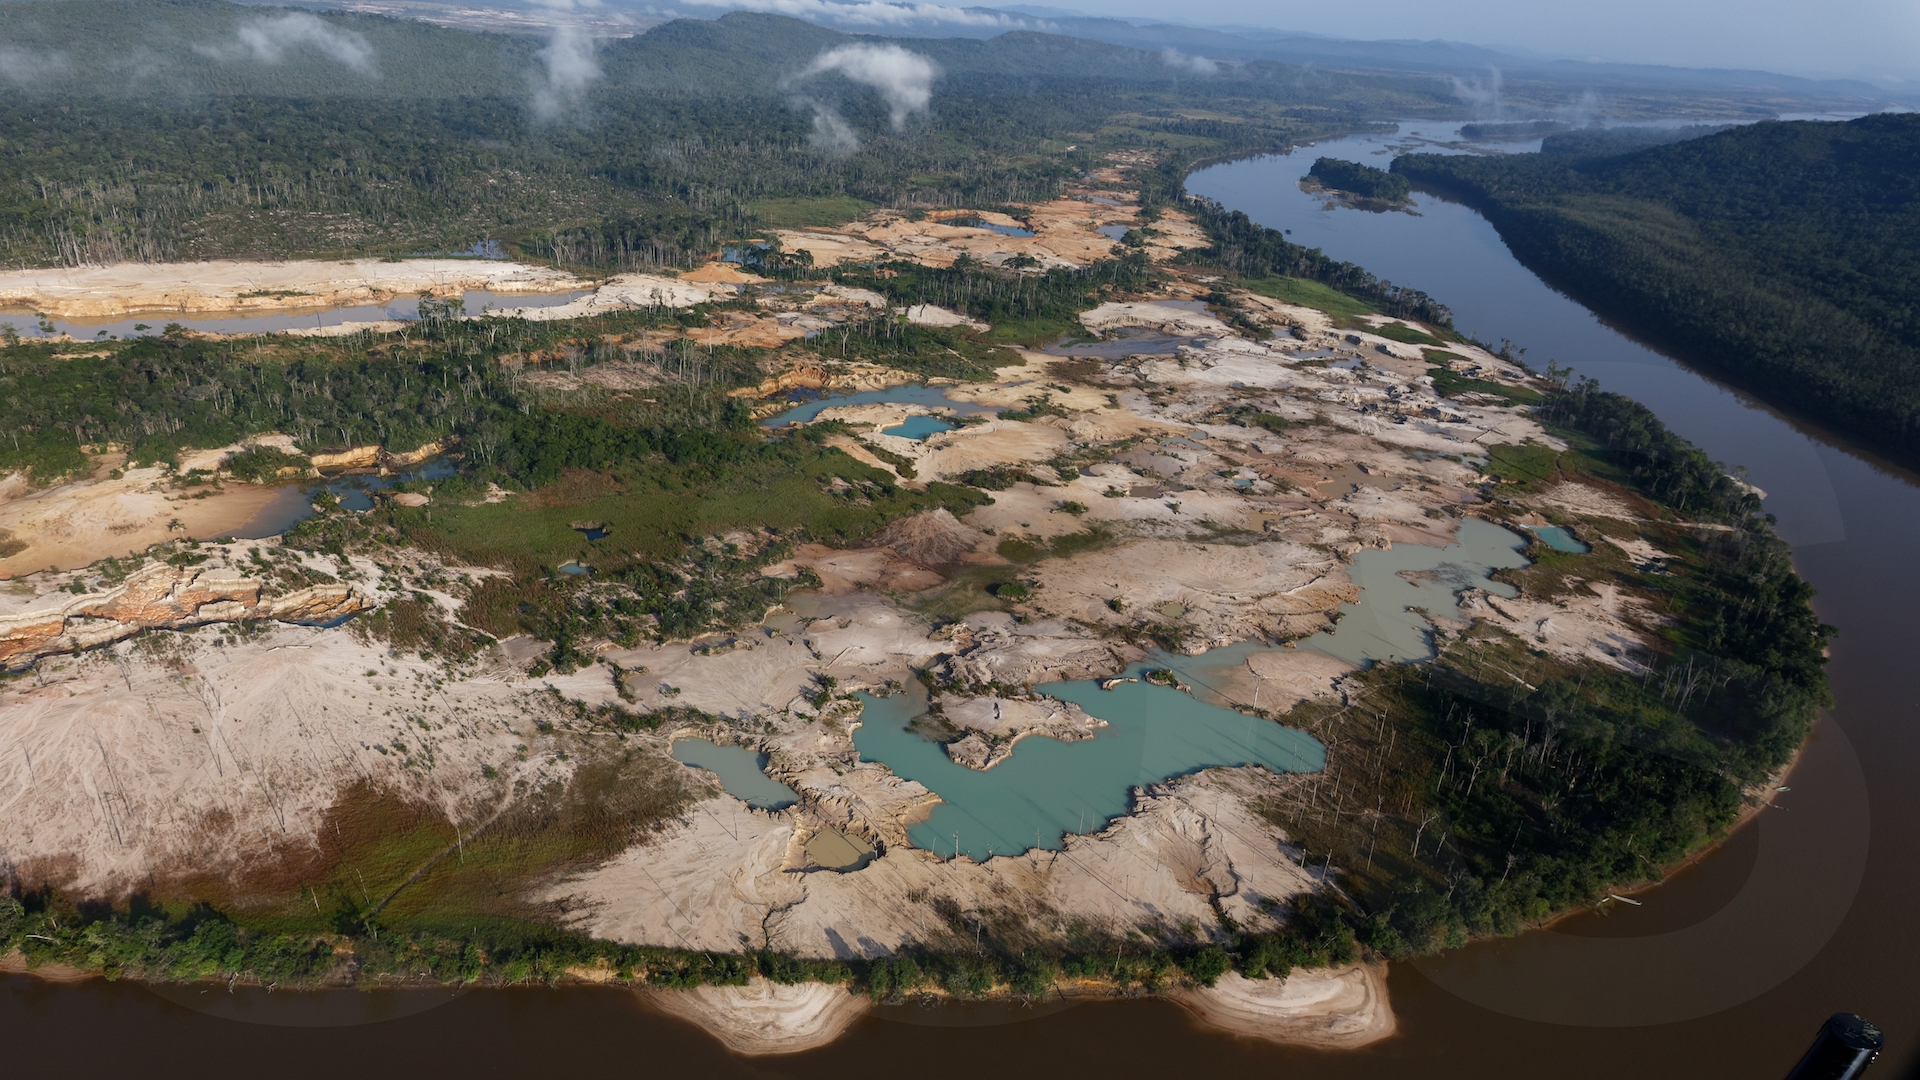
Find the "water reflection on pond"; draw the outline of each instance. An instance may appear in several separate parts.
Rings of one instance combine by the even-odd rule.
[[[699,737],[682,737],[673,742],[670,755],[684,764],[713,772],[725,791],[751,806],[764,809],[778,809],[793,805],[799,799],[795,790],[765,775],[767,756],[751,749],[737,746],[723,746]]]
[[[1398,543],[1388,550],[1367,550],[1356,553],[1347,572],[1362,592],[1357,603],[1343,605],[1336,629],[1314,635],[1302,644],[1350,662],[1423,660],[1431,656],[1430,625],[1424,612],[1447,617],[1457,612],[1460,591],[1474,587],[1508,599],[1518,595],[1517,589],[1488,577],[1494,569],[1524,567],[1528,561],[1519,553],[1527,541],[1506,529],[1474,517],[1461,521],[1456,544],[1443,548]]]

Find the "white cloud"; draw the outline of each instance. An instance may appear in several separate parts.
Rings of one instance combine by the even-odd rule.
[[[1162,62],[1166,67],[1202,76],[1211,76],[1217,74],[1220,68],[1219,63],[1203,56],[1186,54],[1168,46],[1161,53]]]
[[[891,123],[895,131],[903,130],[906,118],[913,112],[926,111],[929,107],[933,80],[939,75],[939,69],[930,58],[895,45],[852,44],[831,49],[820,54],[798,77],[802,80],[835,70],[850,80],[878,89],[889,106]]]
[[[297,12],[274,18],[261,18],[244,25],[236,32],[237,44],[198,46],[197,51],[220,60],[250,55],[258,63],[277,64],[288,52],[303,48],[310,49],[364,75],[377,76],[372,46],[362,34],[334,27],[311,13]]]
[[[35,52],[11,46],[0,46],[0,78],[19,86],[30,89],[47,80],[66,73],[69,69],[69,64],[64,54],[56,52]]]
[[[1034,24],[1009,13],[954,7],[928,3],[888,3],[871,0],[849,3],[832,0],[686,0],[690,5],[778,14],[805,19],[866,26],[895,27],[929,22],[972,27],[1022,29]]]

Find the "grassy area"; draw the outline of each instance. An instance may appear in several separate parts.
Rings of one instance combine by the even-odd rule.
[[[1477,393],[1501,398],[1512,404],[1538,404],[1542,399],[1542,394],[1529,388],[1511,386],[1487,380],[1477,379],[1461,375],[1445,367],[1429,368],[1428,374],[1433,378],[1436,392],[1443,396],[1449,396],[1461,393]]]
[[[1440,345],[1442,340],[1430,334],[1401,323],[1387,323],[1368,328],[1369,332],[1401,343],[1423,345]]]
[[[491,562],[506,560],[531,568],[579,560],[604,571],[674,556],[693,538],[716,535],[737,528],[804,529],[808,535],[829,542],[846,543],[874,532],[894,518],[943,505],[962,513],[980,498],[968,489],[938,483],[919,493],[895,486],[892,477],[835,449],[799,444],[789,454],[767,455],[716,477],[702,467],[647,463],[602,473],[571,469],[559,482],[500,503],[438,507],[433,512],[394,510],[395,522],[468,558]],[[574,522],[601,522],[606,538],[590,543]],[[836,476],[853,485],[852,491],[836,495],[831,489]]]
[[[1525,486],[1555,476],[1561,469],[1561,454],[1546,446],[1530,441],[1522,444],[1498,444],[1488,447],[1488,463],[1486,471],[1504,482]]]
[[[1253,292],[1288,303],[1321,311],[1338,318],[1349,318],[1376,312],[1377,308],[1367,302],[1340,292],[1320,282],[1302,278],[1272,276],[1264,278],[1242,280],[1236,283]]]
[[[837,225],[856,220],[877,204],[843,194],[843,196],[775,198],[761,199],[748,204],[748,210],[761,224],[776,228],[805,228]]]
[[[1031,348],[1039,348],[1051,345],[1068,335],[1085,335],[1085,328],[1075,318],[1042,318],[995,324],[990,330],[980,336],[980,340],[997,344],[1025,346]]]

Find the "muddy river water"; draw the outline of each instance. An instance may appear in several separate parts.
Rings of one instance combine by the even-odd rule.
[[[1861,1012],[1887,1029],[1888,1051],[1872,1076],[1907,1077],[1920,1047],[1920,783],[1920,692],[1911,663],[1914,614],[1920,610],[1920,485],[1915,478],[1627,339],[1517,265],[1488,224],[1464,208],[1419,195],[1419,216],[1325,209],[1293,185],[1320,153],[1383,165],[1393,149],[1451,140],[1448,125],[1411,123],[1394,136],[1371,136],[1210,168],[1188,186],[1396,282],[1425,289],[1453,307],[1461,330],[1526,346],[1536,366],[1552,358],[1648,404],[1672,427],[1730,465],[1746,465],[1818,593],[1820,616],[1840,628],[1831,665],[1837,703],[1770,808],[1721,848],[1638,899],[1525,935],[1394,968],[1389,981],[1401,1033],[1362,1052],[1319,1052],[1267,1046],[1203,1032],[1178,1007],[1159,1001],[881,1008],[829,1048],[760,1062],[731,1057],[690,1025],[648,1011],[626,992],[594,989],[302,995],[150,988],[100,981],[65,986],[0,976],[0,1019],[8,1063],[23,1076],[122,1069],[147,1075],[396,1076],[655,1072],[748,1078],[876,1076],[908,1065],[916,1076],[1261,1075],[1348,1077],[1772,1077],[1783,1076],[1825,1015],[1840,1009]]]

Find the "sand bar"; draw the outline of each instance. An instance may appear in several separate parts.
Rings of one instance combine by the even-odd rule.
[[[1398,1026],[1388,997],[1385,965],[1353,965],[1342,968],[1297,971],[1284,979],[1250,980],[1233,971],[1222,977],[1214,987],[1182,990],[1169,995],[1206,1025],[1227,1032],[1280,1043],[1332,1049],[1356,1048],[1390,1037]]]
[[[737,987],[707,986],[684,990],[643,990],[642,999],[662,1011],[701,1026],[734,1053],[755,1056],[786,1054],[817,1048],[833,1042],[872,1007],[869,1000],[842,987],[818,983],[780,985],[756,976],[748,985]]]

